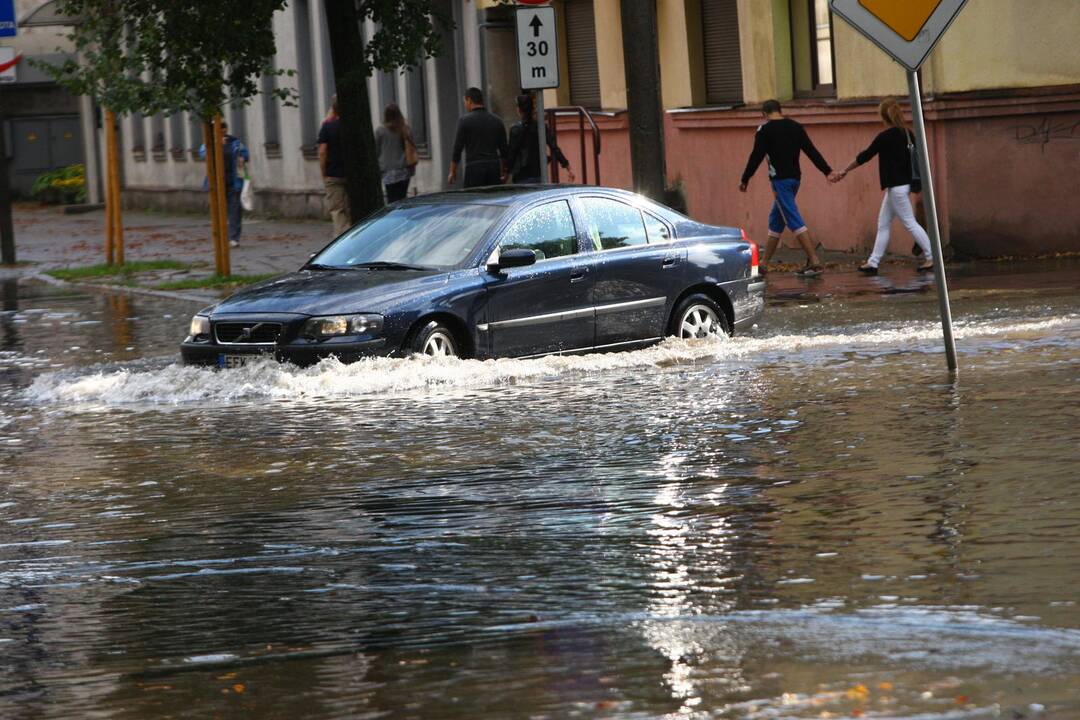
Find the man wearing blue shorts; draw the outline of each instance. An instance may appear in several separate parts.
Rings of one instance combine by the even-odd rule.
[[[767,120],[756,132],[755,142],[739,186],[740,192],[746,192],[749,180],[767,155],[770,180],[775,198],[769,221],[769,233],[761,268],[765,270],[778,245],[785,226],[791,230],[807,255],[807,264],[797,273],[806,276],[818,275],[823,271],[810,232],[796,204],[796,196],[801,182],[800,153],[804,152],[827,179],[832,169],[812,143],[801,123],[783,116],[780,102],[768,99],[761,108]]]

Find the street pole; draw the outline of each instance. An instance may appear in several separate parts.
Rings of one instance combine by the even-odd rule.
[[[923,195],[926,212],[926,217],[933,255],[934,270],[947,362],[950,371],[956,371],[958,366],[952,324],[951,311],[945,272],[938,217],[931,171],[919,80],[916,72],[908,71],[909,91],[914,129],[922,179]]]
[[[662,116],[661,87],[658,54],[656,0],[621,0],[621,18],[629,126],[630,152],[634,190],[654,200],[662,202],[665,192],[666,160]]]
[[[536,117],[538,132],[538,138],[540,173],[540,183],[545,184],[549,183],[549,169],[547,160],[546,133],[544,103],[544,90],[541,89],[536,91]]]
[[[11,201],[11,194],[6,143],[6,136],[4,132],[3,111],[3,104],[0,100],[0,262],[6,265],[14,265],[16,261]]]

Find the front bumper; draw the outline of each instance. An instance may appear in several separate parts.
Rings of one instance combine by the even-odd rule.
[[[309,366],[329,357],[336,357],[346,364],[367,357],[388,355],[386,338],[358,340],[344,337],[328,339],[324,341],[298,340],[288,343],[273,345],[224,345],[211,342],[183,342],[180,347],[182,364],[220,367],[222,355],[273,356],[278,362],[286,362],[301,366]]]

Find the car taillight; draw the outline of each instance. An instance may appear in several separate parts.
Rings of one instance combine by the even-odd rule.
[[[742,239],[750,244],[751,258],[751,277],[756,277],[759,273],[759,250],[757,244],[749,240],[747,235],[745,229],[741,229]]]

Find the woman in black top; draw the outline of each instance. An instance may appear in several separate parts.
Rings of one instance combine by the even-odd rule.
[[[517,107],[520,121],[511,127],[509,143],[508,164],[512,182],[516,184],[530,183],[539,184],[541,177],[537,134],[538,130],[533,109],[533,97],[527,93],[517,96]],[[567,172],[571,183],[575,182],[575,176],[569,168],[569,162],[556,144],[551,126],[546,126],[546,143],[556,160]]]
[[[870,146],[857,155],[856,159],[845,169],[834,174],[830,179],[834,182],[839,182],[852,170],[877,156],[879,160],[879,172],[881,187],[885,192],[879,216],[877,234],[872,254],[866,263],[858,268],[863,273],[876,275],[881,261],[889,244],[891,223],[894,218],[899,218],[907,230],[912,234],[927,260],[917,268],[921,272],[932,270],[933,264],[928,235],[915,219],[909,194],[919,188],[913,188],[911,147],[915,141],[911,131],[907,129],[901,107],[895,99],[887,98],[879,105],[879,112],[887,129],[878,134]]]

